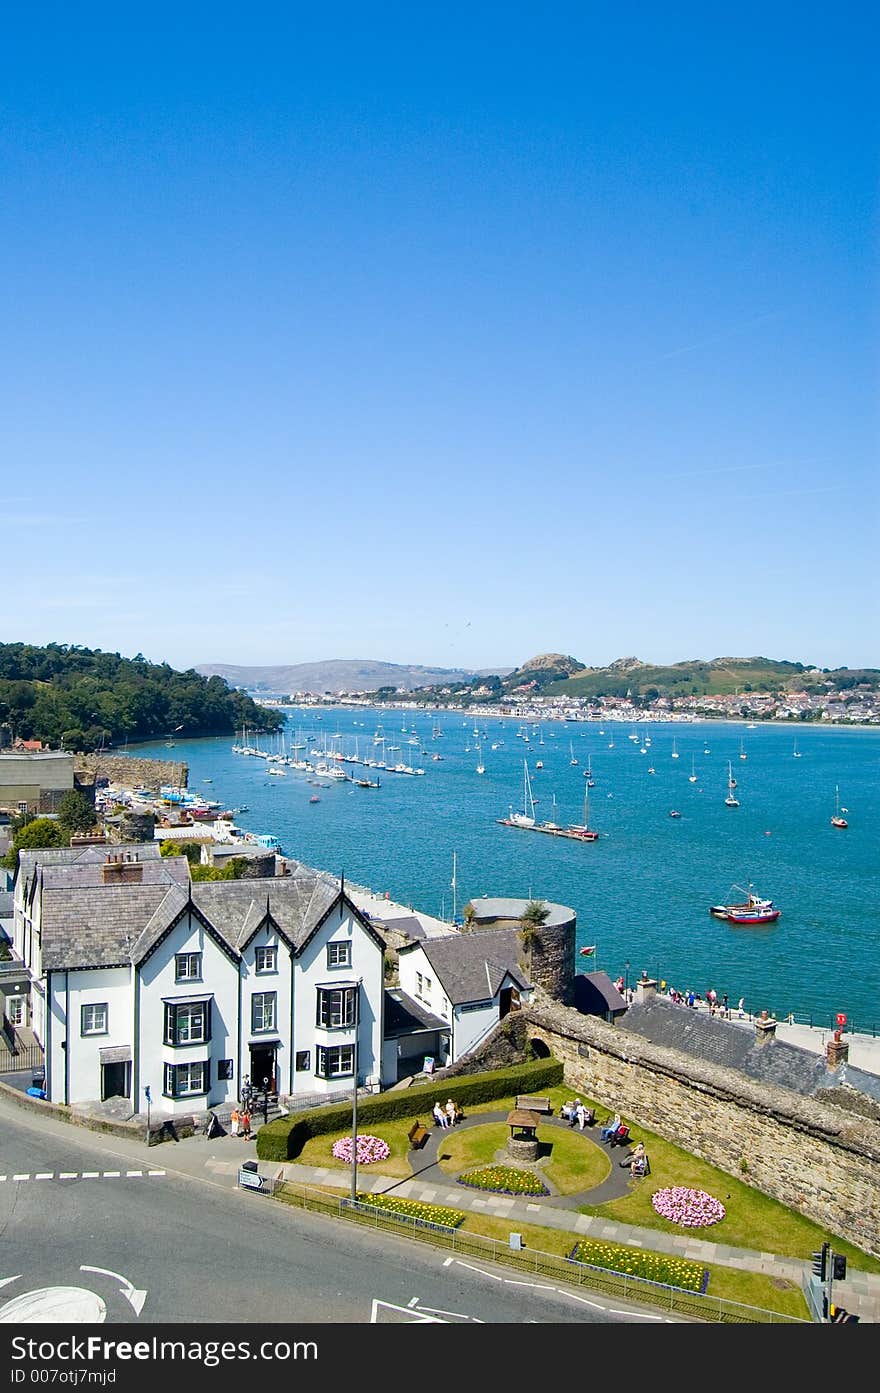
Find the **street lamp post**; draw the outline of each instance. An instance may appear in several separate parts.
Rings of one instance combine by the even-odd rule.
[[[628,977],[631,964],[629,960],[625,960],[625,995],[628,1000],[629,981]]]
[[[360,991],[362,983],[361,977],[355,987],[353,1064],[352,1136],[351,1173],[351,1183],[350,1198],[352,1203],[356,1202],[357,1188],[357,1113],[358,1091],[358,1034],[360,1010]]]

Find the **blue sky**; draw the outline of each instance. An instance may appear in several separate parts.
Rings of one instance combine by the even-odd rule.
[[[512,666],[541,651],[563,651],[596,666],[630,653],[650,662],[753,653],[829,665],[878,666],[878,250],[876,52],[871,7],[647,5],[583,5],[308,6],[152,6],[132,16],[102,5],[6,13],[0,68],[0,255],[2,262],[0,465],[7,582],[0,592],[0,640],[79,643],[171,662],[276,663],[347,657],[471,667]]]

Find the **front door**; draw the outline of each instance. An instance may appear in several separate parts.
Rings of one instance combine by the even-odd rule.
[[[264,1080],[268,1080],[268,1090],[271,1094],[277,1091],[276,1068],[276,1052],[277,1046],[261,1046],[251,1045],[250,1050],[250,1080],[253,1087],[261,1093],[264,1087]]]
[[[118,1063],[106,1063],[101,1066],[102,1072],[102,1101],[115,1097],[128,1098],[130,1091],[129,1076],[130,1062],[120,1062]]]

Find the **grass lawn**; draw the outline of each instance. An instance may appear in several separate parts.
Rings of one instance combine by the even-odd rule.
[[[570,1194],[593,1188],[604,1180],[610,1169],[608,1157],[599,1147],[578,1132],[546,1126],[537,1130],[538,1139],[551,1149],[541,1171],[560,1194]],[[497,1152],[505,1147],[511,1131],[505,1123],[493,1123],[450,1132],[444,1137],[438,1157],[441,1168],[453,1177],[463,1171],[494,1163]],[[503,1162],[516,1168],[514,1159]]]

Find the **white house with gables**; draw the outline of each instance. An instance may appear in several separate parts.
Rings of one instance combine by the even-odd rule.
[[[481,929],[476,931],[423,939],[399,949],[400,990],[419,1014],[430,1013],[436,1029],[435,1043],[438,1068],[452,1063],[474,1048],[511,1010],[519,1009],[522,999],[530,1000],[531,986],[518,960],[522,950],[516,929]]]
[[[45,1051],[45,1089],[50,1100],[71,1105],[118,1096],[130,1098],[133,1112],[143,1111],[148,1087],[154,1108],[171,1116],[234,1103],[246,1078],[284,1096],[333,1094],[357,1082],[378,1087],[381,1080],[384,1000],[384,941],[332,877],[291,862],[289,875],[267,879],[191,883],[187,858],[161,857],[154,842],[110,848],[103,846],[22,852],[14,887],[13,952],[26,970],[30,989],[29,1024]]]

